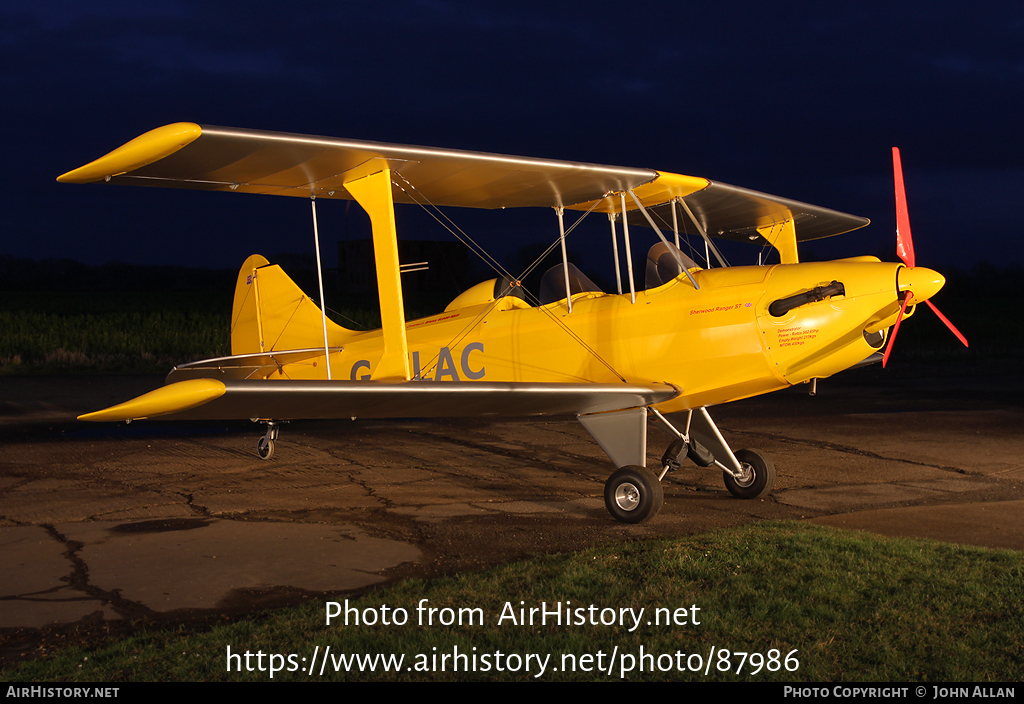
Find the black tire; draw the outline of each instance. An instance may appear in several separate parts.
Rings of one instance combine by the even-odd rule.
[[[639,466],[627,466],[616,471],[606,482],[604,494],[607,509],[616,520],[633,524],[644,522],[656,516],[662,507],[664,498],[662,485],[655,474],[649,469]]]
[[[729,492],[738,498],[749,499],[759,498],[771,491],[775,480],[775,469],[772,460],[760,451],[752,449],[743,449],[735,453],[737,460],[743,465],[750,468],[751,474],[750,479],[741,482],[727,473],[723,473],[725,485]]]
[[[266,437],[262,437],[258,442],[257,453],[260,458],[264,460],[268,460],[274,455],[275,444],[273,440],[268,440]]]

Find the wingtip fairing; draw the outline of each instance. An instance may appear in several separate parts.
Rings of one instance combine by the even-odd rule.
[[[222,396],[226,390],[225,384],[219,380],[203,378],[178,382],[160,388],[126,402],[109,408],[79,416],[78,420],[101,422],[137,420],[176,413],[200,406]]]
[[[63,183],[88,183],[102,180],[135,170],[164,158],[178,151],[200,137],[203,129],[197,124],[188,122],[179,122],[156,128],[139,136],[96,160],[59,176],[56,181]]]

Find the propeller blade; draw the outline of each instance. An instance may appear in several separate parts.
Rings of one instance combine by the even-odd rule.
[[[896,216],[897,254],[907,267],[913,269],[916,263],[909,218],[900,153],[898,147],[892,147],[896,209]],[[909,301],[912,297],[912,293],[908,290],[884,354],[882,365],[885,366],[891,352],[895,338]],[[966,338],[938,309],[927,297],[924,301],[940,319],[956,336],[965,346],[969,346]]]
[[[896,208],[897,245],[897,253],[901,260],[909,267],[913,268],[915,264],[915,257],[908,212],[900,153],[898,147],[892,147]]]
[[[938,309],[929,299],[924,301],[939,318],[956,336],[964,345],[965,347],[969,347],[968,341],[965,337]]]
[[[885,367],[892,350],[900,325],[909,302],[913,295],[908,289],[898,317],[891,334],[885,351],[883,357],[882,364],[883,368]]]

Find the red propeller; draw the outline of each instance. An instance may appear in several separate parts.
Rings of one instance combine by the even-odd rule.
[[[916,263],[909,219],[900,154],[898,147],[892,147],[895,190],[897,231],[897,254],[907,267],[911,269],[915,268]],[[888,360],[903,316],[913,296],[911,291],[907,289],[901,308],[884,353],[882,363],[884,368]],[[958,338],[967,347],[968,342],[964,335],[948,320],[929,299],[923,300],[939,318]]]

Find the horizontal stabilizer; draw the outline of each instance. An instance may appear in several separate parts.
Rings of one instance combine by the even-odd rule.
[[[277,372],[286,364],[291,364],[324,356],[324,347],[307,349],[237,355],[210,359],[175,366],[165,379],[165,385],[190,379],[214,377],[218,379],[264,379],[270,375]],[[330,348],[331,353],[341,352],[343,347]]]

